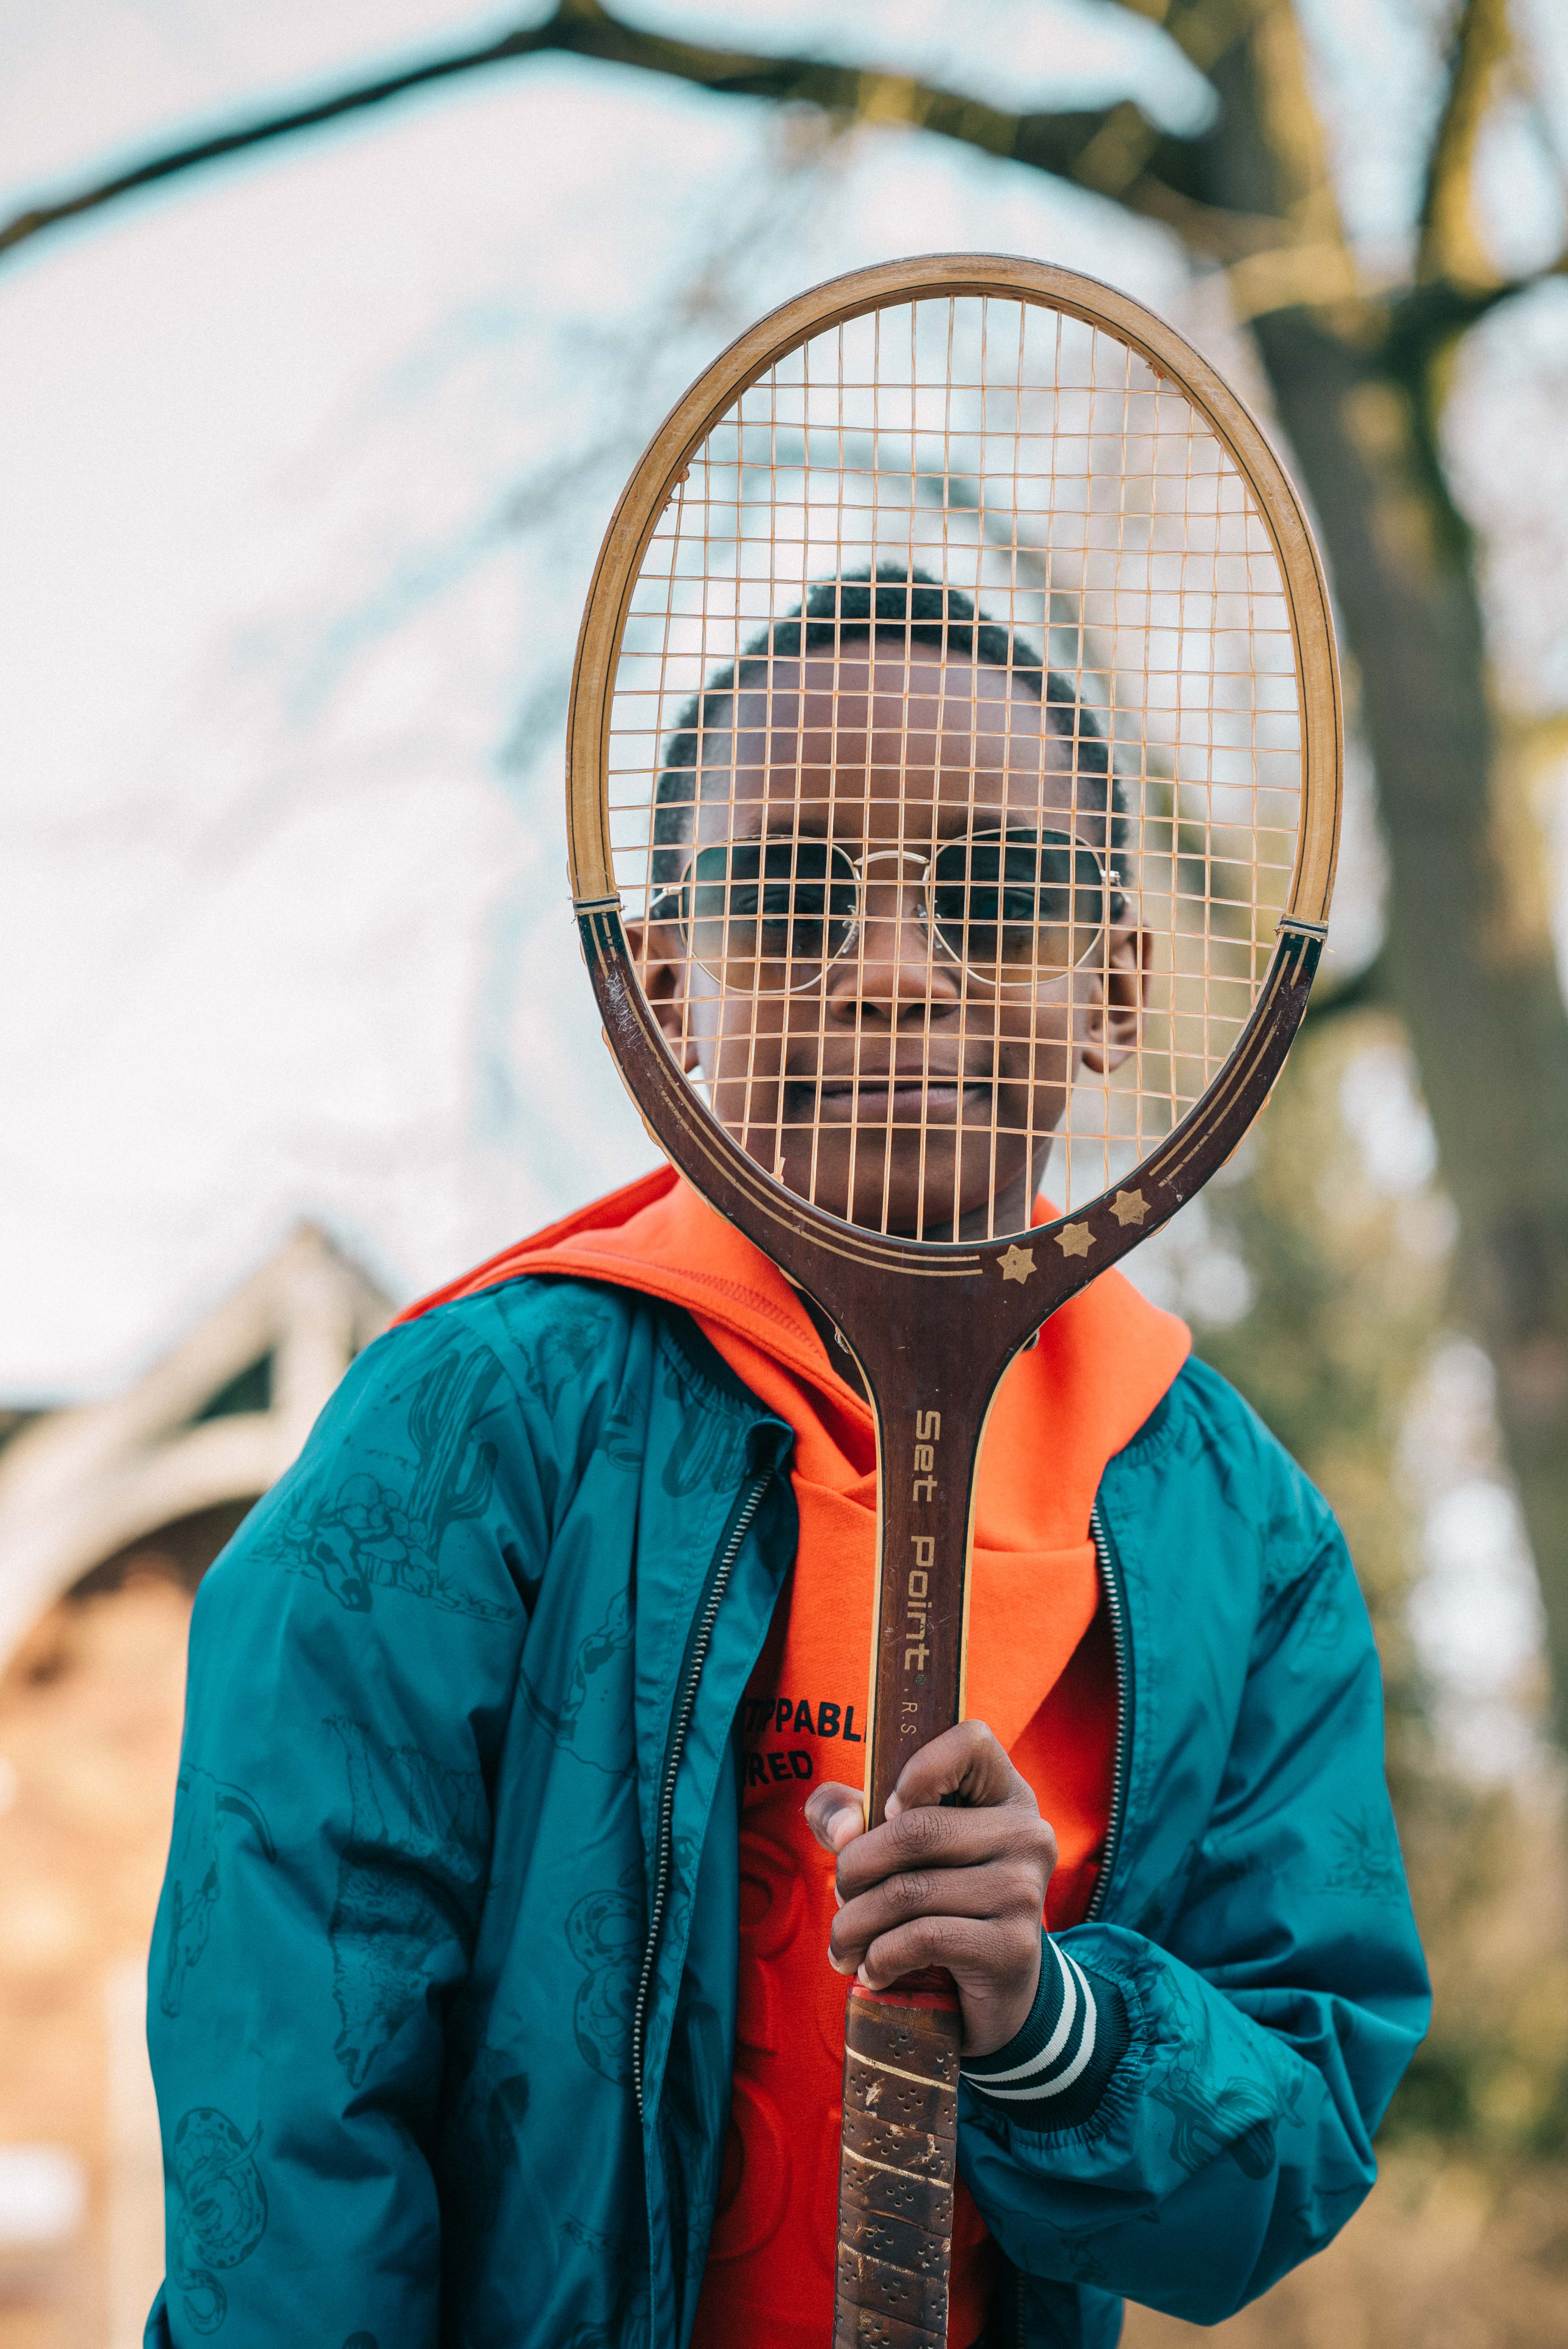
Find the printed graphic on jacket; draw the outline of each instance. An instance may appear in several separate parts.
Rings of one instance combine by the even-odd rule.
[[[738,1481],[740,1434],[731,1413],[713,1411],[713,1390],[674,1349],[665,1348],[658,1368],[665,1399],[676,1402],[682,1417],[681,1432],[661,1465],[660,1483],[665,1493],[677,1499],[701,1488],[727,1490]],[[580,1387],[602,1351],[613,1323],[607,1310],[595,1300],[573,1299],[561,1302],[556,1316],[534,1344],[525,1374],[525,1385],[552,1418],[564,1394]],[[604,1427],[602,1448],[619,1464],[642,1468],[648,1401],[629,1388],[623,1392]]]
[[[476,2257],[498,2219],[510,2178],[520,2161],[519,2139],[532,2100],[528,2071],[480,2037],[475,2015],[461,2009],[454,2018],[449,2043],[451,2068],[462,2080],[443,2130],[443,2164],[458,2191],[450,2193],[443,2183],[443,2236],[459,2262]]]
[[[646,2341],[649,2298],[647,2250],[645,2237],[613,2234],[572,2216],[565,2220],[562,2232],[589,2255],[589,2271],[598,2290],[607,2289],[611,2303],[609,2314],[603,2323],[589,2321],[573,2327],[562,2343],[562,2349],[626,2349],[626,2344]]]
[[[412,1746],[377,1751],[364,1724],[335,1715],[326,1721],[345,1748],[351,1811],[350,1832],[339,1861],[336,1897],[328,1926],[335,2000],[343,2025],[334,2049],[353,2086],[361,2086],[377,2056],[421,2004],[437,1952],[454,1937],[466,1951],[471,1944],[488,1842],[488,1808],[480,1773],[449,1769]]]
[[[263,2238],[268,2222],[267,2198],[254,2156],[262,2134],[259,2125],[247,2139],[226,2115],[211,2106],[197,2106],[186,2112],[174,2130],[169,2162],[179,2197],[179,2210],[169,2233],[169,2283],[179,2293],[188,2322],[198,2333],[212,2334],[222,2326],[228,2313],[228,2297],[219,2276],[248,2260]]]
[[[563,1393],[579,1385],[603,1349],[612,1330],[611,1314],[600,1300],[556,1291],[555,1309],[548,1323],[536,1334],[523,1363],[523,1381],[552,1418],[555,1417]]]
[[[634,1629],[630,1592],[618,1588],[610,1597],[603,1621],[584,1637],[576,1652],[561,1702],[553,1707],[542,1698],[526,1669],[520,1676],[520,1690],[529,1709],[558,1746],[594,1769],[616,1777],[625,1775],[634,1764],[633,1673],[620,1661],[632,1645]]]
[[[619,2084],[631,2082],[630,2044],[638,1968],[645,1937],[644,1902],[640,1889],[620,1889],[588,1893],[577,1901],[566,1917],[565,1936],[570,1953],[585,1973],[573,2001],[573,2025],[577,2046],[584,2063],[606,2080]]]
[[[1241,2076],[1217,2083],[1212,2023],[1203,2002],[1174,1993],[1168,1976],[1164,1984],[1172,2051],[1170,2063],[1150,2072],[1144,2093],[1171,2115],[1171,2158],[1182,2168],[1193,2173],[1225,2153],[1248,2178],[1265,2178],[1275,2163],[1277,2125],[1287,2112],[1293,2116],[1300,2084],[1275,2080],[1282,2093],[1277,2103],[1258,2079]]]
[[[566,1674],[564,1694],[552,1703],[541,1694],[536,1673],[525,1668],[519,1682],[523,1701],[558,1748],[606,1776],[624,1777],[634,1767],[634,1677],[624,1662],[634,1634],[631,1590],[617,1587],[610,1595],[602,1620],[581,1640]],[[729,1414],[715,1413],[707,1389],[672,1351],[663,1359],[660,1374],[664,1396],[680,1409],[680,1433],[660,1466],[661,1487],[671,1498],[685,1499],[701,1489],[730,1495],[743,1475],[738,1435]],[[552,1330],[542,1354],[549,1368],[528,1380],[531,1390],[552,1409],[569,1376],[580,1371],[600,1344],[604,1317],[584,1310]],[[640,1445],[645,1433],[646,1400],[626,1391],[606,1423],[601,1448],[620,1465],[641,1465]],[[558,1687],[562,1675],[552,1659],[546,1668]]]
[[[682,1414],[681,1432],[661,1465],[660,1481],[664,1492],[679,1500],[700,1489],[727,1493],[739,1484],[742,1472],[743,1431],[730,1412],[714,1409],[714,1392],[708,1382],[694,1376],[685,1360],[667,1348],[661,1361],[665,1398],[676,1404]]]
[[[441,1609],[489,1620],[509,1620],[512,1608],[480,1598],[440,1570],[439,1553],[453,1524],[482,1516],[490,1503],[498,1449],[476,1433],[503,1371],[488,1351],[452,1349],[418,1380],[406,1411],[412,1457],[403,1476],[383,1481],[397,1465],[391,1454],[375,1475],[356,1472],[327,1495],[305,1478],[294,1489],[290,1509],[265,1538],[263,1554],[322,1583],[347,1612],[369,1613],[377,1587],[420,1598]]]
[[[1337,1813],[1330,1822],[1336,1854],[1323,1883],[1326,1891],[1347,1894],[1373,1902],[1398,1905],[1405,1899],[1405,1878],[1397,1834],[1391,1818],[1367,1806],[1357,1813]]]
[[[208,1944],[213,1911],[222,1893],[234,1844],[249,1832],[269,1863],[276,1860],[272,1835],[261,1806],[242,1789],[189,1764],[180,1772],[169,1874],[168,1934],[160,2002],[163,2014],[172,2018],[180,2013],[187,1977],[201,1961]]]

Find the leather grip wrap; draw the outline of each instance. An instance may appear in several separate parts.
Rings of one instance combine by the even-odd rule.
[[[955,2160],[961,2021],[956,1995],[939,1976],[874,1993],[856,1984],[847,2002],[834,2349],[945,2349]]]

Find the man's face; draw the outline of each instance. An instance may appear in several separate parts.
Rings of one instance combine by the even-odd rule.
[[[708,741],[680,919],[653,923],[632,938],[651,1000],[685,1068],[707,1085],[716,1113],[746,1151],[794,1191],[832,1213],[870,1227],[939,1239],[1022,1227],[1078,1067],[1106,1071],[1132,1047],[1141,1004],[1147,947],[1128,907],[1073,941],[1073,955],[1038,956],[1023,966],[977,962],[963,934],[934,925],[926,869],[944,846],[979,834],[1058,835],[1109,862],[1104,815],[1072,804],[1071,746],[1047,726],[1040,700],[994,666],[954,657],[851,644],[843,657],[774,663],[771,697],[744,691],[734,702],[734,732]],[[831,859],[852,921],[832,959],[754,968],[758,984],[742,986],[712,954],[694,955],[691,913],[696,853],[738,843],[789,874],[790,854]],[[967,871],[963,852],[951,846],[940,870]]]

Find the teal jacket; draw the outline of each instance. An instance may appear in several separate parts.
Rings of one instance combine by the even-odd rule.
[[[685,1314],[621,1289],[529,1278],[440,1308],[378,1340],[345,1379],[294,1469],[255,1509],[198,1592],[172,1849],[153,1941],[149,2015],[167,2167],[167,2276],[146,2332],[154,2349],[683,2349],[704,2270],[727,2125],[737,2009],[740,1702],[797,1541],[788,1428],[740,1385]],[[1379,1670],[1352,1568],[1326,1506],[1231,1388],[1195,1361],[1103,1476],[1095,1529],[1119,1658],[1119,1736],[1113,1817],[1096,1915],[1056,1941],[1126,2009],[1127,2040],[1088,2114],[1042,2128],[963,2088],[959,2165],[1009,2268],[989,2342],[1109,2349],[1126,2295],[1200,2323],[1222,2318],[1331,2239],[1372,2183],[1371,2134],[1427,2022],[1428,1989],[1383,1780]]]

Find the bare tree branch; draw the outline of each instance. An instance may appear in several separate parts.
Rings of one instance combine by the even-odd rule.
[[[384,103],[417,88],[532,54],[542,47],[560,46],[548,38],[556,19],[548,26],[515,32],[484,47],[436,57],[397,74],[341,90],[312,105],[263,117],[229,131],[157,153],[120,173],[89,182],[71,193],[28,208],[0,226],[0,255],[51,228],[111,204],[130,194],[227,158]]]
[[[1468,556],[1470,530],[1449,491],[1440,449],[1441,416],[1447,391],[1446,358],[1460,336],[1491,311],[1542,277],[1564,273],[1568,254],[1526,282],[1502,278],[1479,234],[1474,201],[1475,166],[1481,131],[1499,87],[1515,54],[1508,0],[1462,0],[1449,47],[1447,90],[1426,163],[1413,284],[1391,305],[1386,346],[1387,371],[1404,388],[1411,408],[1413,451],[1439,533],[1450,548]]]
[[[1498,275],[1479,238],[1473,209],[1474,166],[1480,133],[1499,75],[1509,61],[1513,41],[1507,0],[1463,0],[1449,45],[1448,90],[1427,163],[1419,220],[1417,279],[1423,283],[1439,279],[1465,287],[1491,285]]]
[[[437,56],[398,73],[346,88],[306,107],[284,110],[162,153],[55,200],[33,205],[0,227],[0,256],[53,227],[109,206],[124,197],[215,162],[392,101],[414,90],[544,54],[573,55],[663,75],[718,94],[806,103],[832,113],[916,127],[996,157],[1061,176],[1139,211],[1191,228],[1200,212],[1186,141],[1159,129],[1130,101],[1099,109],[1011,113],[913,77],[799,56],[772,57],[716,48],[664,37],[624,23],[596,0],[561,0],[552,16],[483,46]]]

